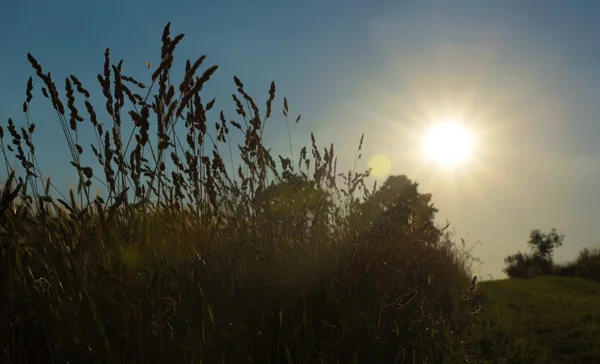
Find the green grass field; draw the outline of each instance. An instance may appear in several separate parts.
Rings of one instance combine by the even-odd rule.
[[[483,331],[479,334],[485,334],[486,339],[482,340],[480,349],[486,351],[488,357],[504,357],[510,362],[569,363],[600,363],[600,296],[600,284],[579,278],[541,277],[533,279],[514,279],[484,282],[480,284],[480,290],[484,297],[481,319]],[[504,355],[498,355],[500,351],[504,351]]]

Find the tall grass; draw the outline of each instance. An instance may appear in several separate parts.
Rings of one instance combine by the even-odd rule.
[[[452,236],[431,223],[435,210],[429,204],[430,196],[416,193],[416,185],[405,178],[402,193],[383,202],[383,190],[365,187],[369,171],[338,173],[334,147],[319,149],[315,138],[296,155],[272,157],[261,136],[274,111],[276,88],[272,82],[263,111],[236,77],[233,98],[238,122],[211,112],[216,104],[201,93],[218,66],[205,67],[206,56],[186,63],[183,81],[174,84],[171,75],[175,48],[184,35],[170,36],[170,23],[163,30],[160,62],[147,85],[126,75],[122,61],[112,65],[108,48],[105,53],[104,71],[97,76],[105,101],[106,117],[99,116],[90,100],[91,94],[73,74],[65,79],[63,98],[53,79],[30,53],[28,59],[60,122],[78,183],[64,197],[42,173],[34,143],[35,125],[28,120],[34,85],[33,77],[27,82],[23,127],[11,120],[0,130],[7,177],[0,200],[2,289],[0,333],[3,361],[11,363],[41,362],[182,363],[322,363],[463,362],[469,353],[467,341],[473,314],[480,308],[474,298],[476,279],[469,290],[471,256],[452,241]],[[79,145],[82,133],[96,136],[94,145]],[[284,97],[283,117],[297,123]],[[231,132],[241,133],[243,144],[233,145]],[[10,154],[19,160],[20,175],[9,162]],[[123,123],[134,123],[132,134],[123,133]],[[233,150],[239,152],[240,165],[234,167]]]

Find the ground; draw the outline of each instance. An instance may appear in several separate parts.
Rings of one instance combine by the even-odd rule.
[[[482,322],[488,322],[487,328],[482,328],[495,339],[487,342],[488,346],[511,346],[512,356],[506,362],[521,362],[524,357],[544,363],[600,363],[600,284],[579,278],[546,277],[531,279],[513,279],[485,282],[480,285],[481,293],[485,296],[482,314]]]

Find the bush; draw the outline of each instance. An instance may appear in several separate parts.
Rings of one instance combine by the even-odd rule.
[[[561,276],[565,276],[580,277],[600,282],[600,248],[596,247],[591,249],[587,248],[583,249],[575,260],[567,264],[556,267],[555,274]]]
[[[555,248],[562,246],[564,236],[557,234],[554,228],[550,233],[546,234],[542,233],[538,230],[532,230],[530,234],[530,239],[528,242],[532,252],[529,254],[518,252],[517,254],[511,255],[505,258],[505,262],[507,266],[504,270],[510,278],[532,278],[544,275],[552,274],[554,270],[553,253]]]
[[[586,278],[598,281],[600,281],[600,248],[596,247],[597,248],[590,249],[586,248],[581,251],[579,256],[575,262],[577,273],[580,277]]]
[[[468,312],[478,311],[465,293],[470,279],[470,255],[452,242],[451,236],[432,223],[436,211],[429,203],[431,196],[418,193],[417,185],[404,176],[393,176],[380,190],[365,187],[369,172],[337,174],[334,146],[320,150],[312,133],[312,160],[303,147],[299,156],[273,158],[261,139],[266,121],[271,117],[276,88],[272,82],[263,117],[253,98],[245,92],[243,83],[234,76],[237,92],[233,97],[239,121],[229,121],[221,110],[214,135],[208,132],[210,112],[215,103],[199,95],[218,66],[208,67],[198,78],[195,74],[205,60],[187,61],[184,79],[179,85],[171,84],[172,53],[184,35],[171,38],[169,24],[163,31],[162,59],[148,86],[126,75],[122,62],[113,66],[106,49],[104,72],[98,77],[106,103],[106,116],[99,115],[89,100],[90,94],[74,75],[65,80],[66,109],[50,73],[44,73],[34,56],[27,55],[62,125],[78,179],[77,187],[64,197],[40,171],[33,144],[35,125],[29,122],[27,110],[33,97],[33,78],[29,79],[24,109],[26,125],[21,129],[9,118],[7,129],[13,145],[5,144],[4,129],[0,129],[3,155],[14,153],[22,166],[23,176],[10,171],[0,199],[1,236],[2,300],[0,341],[7,362],[247,362],[251,363],[366,362],[461,362],[466,352],[463,345],[470,323]],[[243,138],[238,168],[227,166],[225,150],[233,151],[229,128],[239,129]],[[90,148],[98,163],[91,163],[78,140],[84,126],[90,126],[98,142]],[[124,135],[125,111],[135,127],[130,135]],[[94,197],[91,189],[99,184],[105,192]],[[283,116],[289,117],[288,101],[283,99]],[[82,96],[87,118],[78,113]],[[110,128],[99,119],[113,120]]]
[[[517,254],[510,256],[505,259],[507,266],[503,271],[511,278],[534,278],[549,273],[546,262],[530,254],[518,252]]]

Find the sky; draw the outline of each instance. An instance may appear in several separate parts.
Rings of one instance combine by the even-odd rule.
[[[92,100],[103,100],[96,76],[102,70],[104,49],[109,46],[114,64],[124,58],[124,73],[148,81],[152,70],[146,70],[144,62],[159,63],[161,31],[171,21],[171,34],[186,34],[175,54],[175,66],[182,70],[185,60],[207,55],[206,65],[219,64],[219,69],[203,92],[217,98],[216,109],[229,110],[228,119],[234,119],[230,95],[234,92],[233,75],[240,77],[248,92],[263,104],[271,81],[277,82],[276,112],[265,132],[266,143],[281,154],[289,153],[286,125],[280,113],[283,95],[289,99],[293,115],[302,114],[302,120],[293,131],[294,153],[309,144],[312,131],[323,148],[333,142],[343,171],[352,167],[360,136],[365,133],[361,169],[369,168],[369,160],[387,160],[390,174],[404,174],[419,183],[421,193],[433,193],[433,201],[439,209],[438,223],[450,222],[457,238],[463,238],[481,261],[473,270],[482,278],[503,278],[504,256],[528,249],[526,243],[532,228],[548,232],[553,228],[565,236],[564,246],[556,250],[555,261],[562,262],[575,258],[582,248],[600,245],[600,144],[595,142],[600,133],[600,2],[547,0],[459,1],[360,1],[356,0],[252,1],[55,1],[7,0],[0,2],[0,43],[2,50],[0,77],[0,119],[24,123],[23,104],[27,79],[34,74],[25,56],[30,51],[62,89],[62,79],[74,73],[92,93]],[[423,157],[419,136],[434,122],[450,117],[457,119],[476,134],[479,141],[470,163],[444,169]],[[65,189],[73,178],[69,155],[59,123],[37,87],[30,116],[38,127],[35,142],[43,172]],[[373,178],[384,181],[385,174]]]

